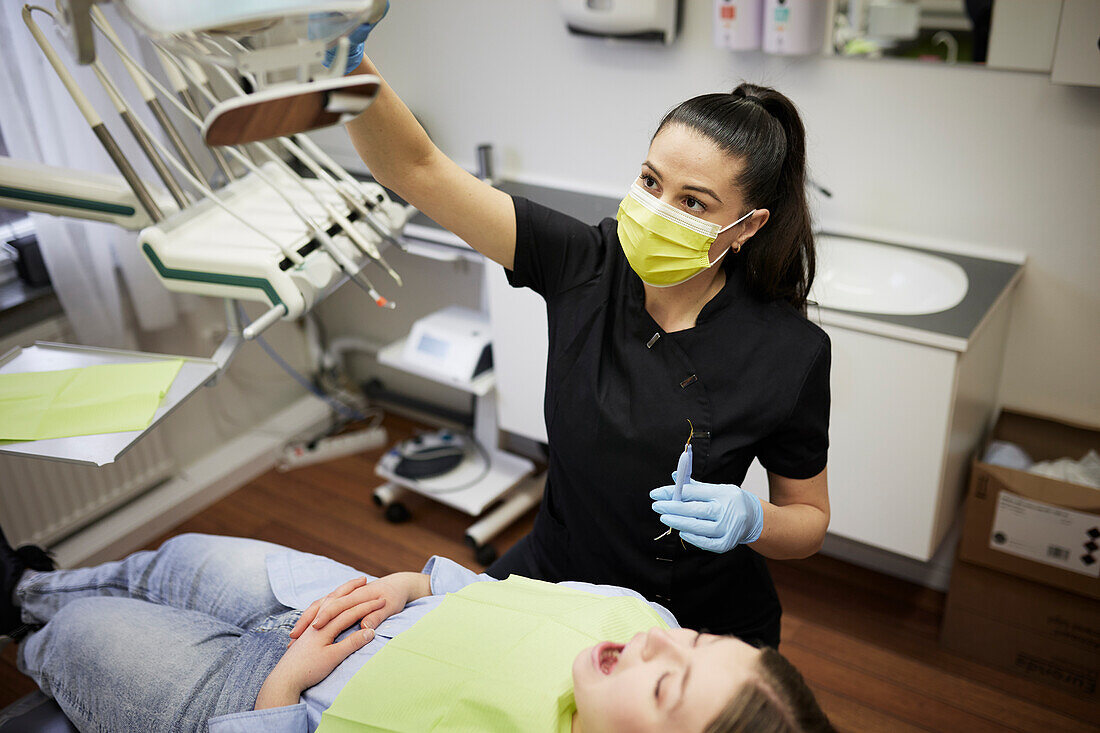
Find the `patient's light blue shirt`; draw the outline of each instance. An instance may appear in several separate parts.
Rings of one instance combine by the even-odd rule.
[[[319,684],[306,690],[297,705],[256,711],[249,711],[220,716],[209,721],[209,733],[303,733],[316,730],[324,712],[355,673],[392,638],[410,627],[425,614],[438,606],[446,593],[455,592],[473,582],[495,582],[494,578],[484,574],[477,574],[446,558],[433,555],[421,572],[430,576],[431,595],[413,602],[378,626],[373,640],[345,660]],[[270,553],[267,558],[268,577],[273,593],[280,602],[292,609],[304,610],[311,603],[345,582],[365,574],[325,557],[294,551]],[[565,581],[564,586],[608,596],[630,596],[642,598],[638,593],[626,588]],[[651,602],[651,605],[671,627],[678,628],[679,624],[667,609]]]

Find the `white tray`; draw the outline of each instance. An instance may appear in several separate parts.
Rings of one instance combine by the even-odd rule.
[[[31,441],[0,443],[0,453],[38,457],[67,462],[100,466],[114,462],[148,431],[218,372],[217,364],[209,359],[109,349],[37,341],[33,346],[15,348],[0,358],[0,373],[15,373],[58,370],[106,364],[125,364],[178,359],[184,362],[146,430],[122,432]]]

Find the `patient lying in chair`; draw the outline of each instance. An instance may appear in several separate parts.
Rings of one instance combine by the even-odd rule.
[[[19,667],[56,701],[80,730],[241,732],[246,731],[452,730],[592,732],[599,731],[832,731],[798,672],[773,649],[757,649],[739,640],[680,628],[668,611],[625,588],[577,583],[550,584],[514,576],[502,582],[434,556],[420,573],[397,573],[374,579],[332,560],[255,540],[190,534],[173,538],[157,549],[91,568],[56,571],[35,570],[3,541],[5,607],[0,617],[25,624],[30,631],[19,647]]]

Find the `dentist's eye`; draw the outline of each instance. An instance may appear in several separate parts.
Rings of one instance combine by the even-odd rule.
[[[700,201],[693,197],[687,196],[684,201],[686,207],[692,212],[701,213],[706,211],[706,206]]]
[[[648,174],[643,173],[639,177],[642,183],[645,188],[654,188],[657,186],[657,182],[655,178]]]

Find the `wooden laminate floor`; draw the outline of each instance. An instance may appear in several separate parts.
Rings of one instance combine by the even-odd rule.
[[[1100,706],[1040,684],[963,659],[940,649],[936,640],[944,602],[943,594],[819,555],[803,561],[769,562],[785,609],[781,650],[802,671],[838,729],[849,731],[1042,731],[1095,731],[1100,729]],[[387,523],[371,500],[371,489],[381,483],[372,470],[381,450],[283,473],[268,472],[175,528],[150,546],[181,532],[203,532],[253,537],[328,556],[376,576],[399,570],[418,570],[431,554],[443,555],[480,570],[462,537],[470,517],[425,498],[411,497],[407,504],[414,518],[401,526]],[[13,646],[0,654],[0,707],[33,690],[33,683],[15,670]],[[495,542],[501,553],[530,529],[533,512],[504,532]],[[392,440],[410,436],[416,426],[404,419],[387,417]]]

